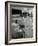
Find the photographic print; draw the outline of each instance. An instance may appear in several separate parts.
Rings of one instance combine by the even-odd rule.
[[[6,2],[5,7],[5,43],[8,44],[12,44],[25,43],[30,43],[37,42],[37,33],[36,35],[37,31],[37,23],[36,25],[37,21],[36,19],[37,15],[37,4],[36,3],[32,3],[18,2],[10,2],[12,1],[8,2],[10,1]]]

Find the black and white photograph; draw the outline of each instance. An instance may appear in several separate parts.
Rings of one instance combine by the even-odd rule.
[[[33,36],[33,12],[32,14],[33,9],[32,11],[33,8],[30,8],[26,7],[28,8],[24,7],[19,7],[18,6],[10,8],[12,9],[10,13],[11,13],[10,18],[11,16],[10,21],[11,21],[10,24],[11,28],[10,26],[11,33],[10,31],[11,34],[11,37],[15,39],[20,38],[32,38]]]
[[[38,41],[35,39],[37,38],[36,36],[37,34],[36,35],[37,31],[36,25],[37,21],[36,18],[37,14],[36,13],[37,9],[36,8],[37,6],[36,5],[38,4],[34,3],[29,3],[17,2],[6,2],[5,9],[5,43],[7,44],[11,44],[18,43],[16,44],[21,43],[30,43]]]

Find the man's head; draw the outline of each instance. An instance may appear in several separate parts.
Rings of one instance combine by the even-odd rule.
[[[26,27],[24,25],[20,25],[21,30],[22,29]]]

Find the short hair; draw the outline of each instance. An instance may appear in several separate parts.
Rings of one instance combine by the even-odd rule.
[[[25,28],[25,26],[24,25],[20,25],[20,28]]]
[[[17,20],[15,20],[15,23],[17,23]]]

